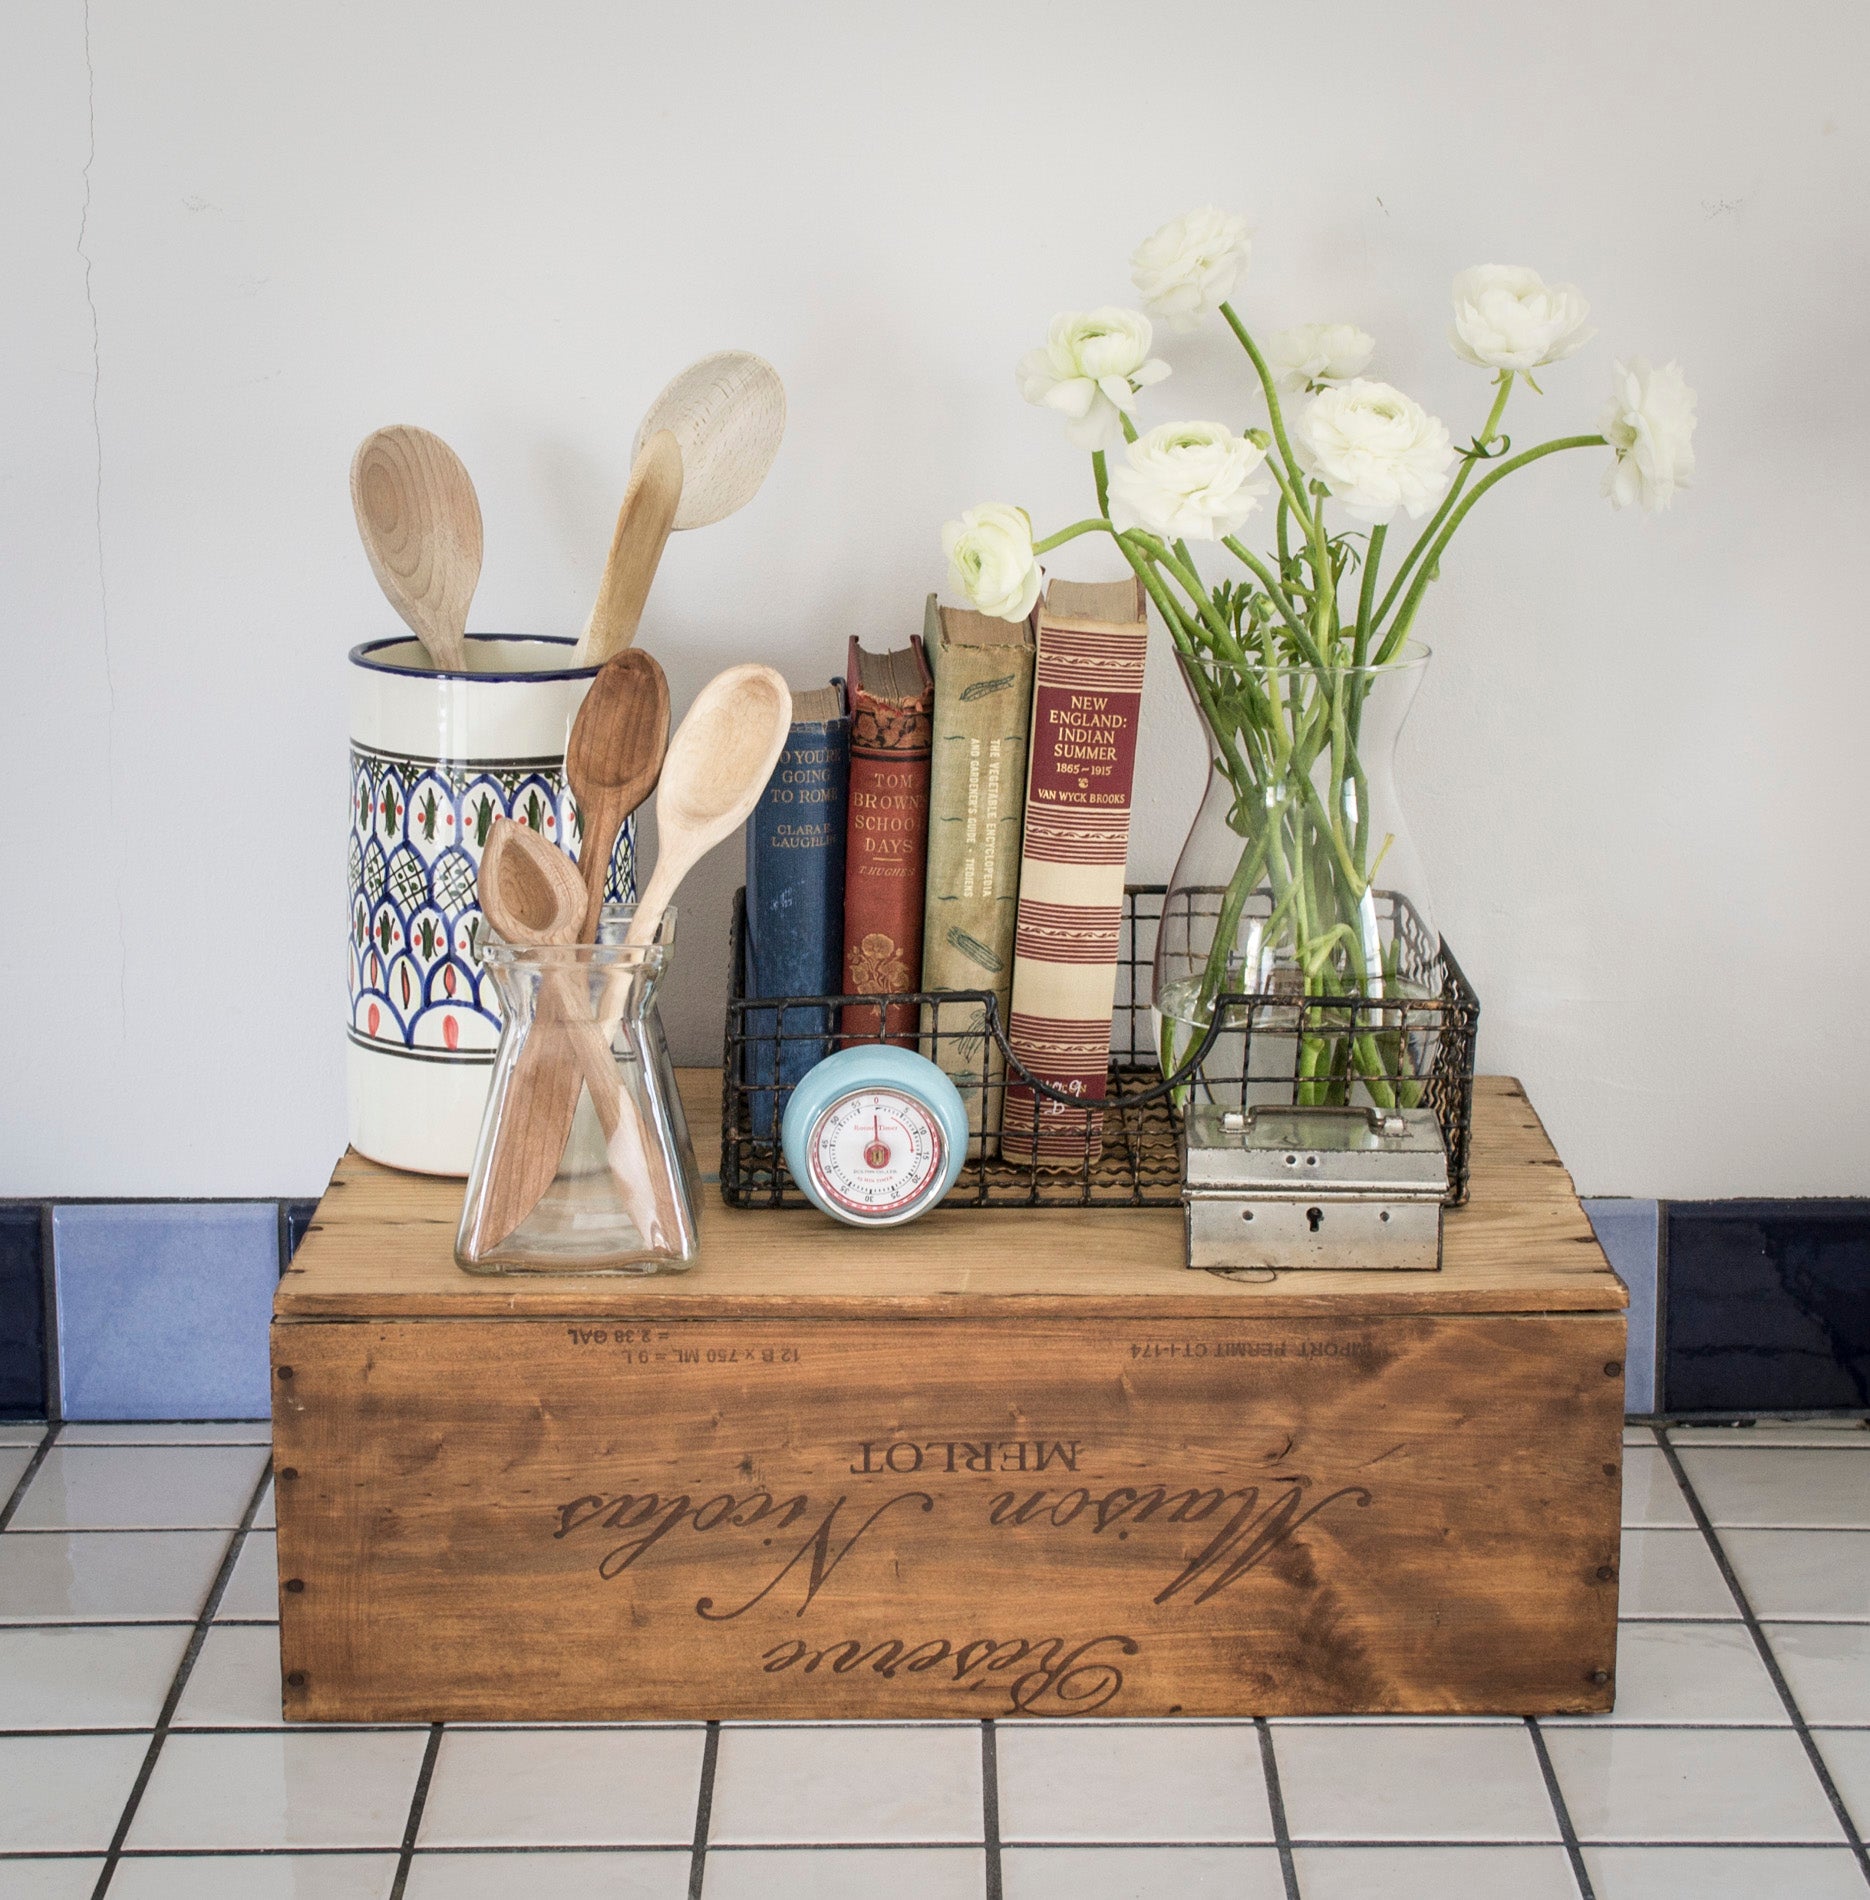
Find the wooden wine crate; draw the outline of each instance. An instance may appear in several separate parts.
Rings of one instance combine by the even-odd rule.
[[[273,1335],[284,1708],[292,1720],[546,1720],[1603,1711],[1613,1702],[1625,1297],[1522,1090],[1495,1078],[1477,1088],[1471,1205],[1449,1216],[1442,1272],[1224,1277],[1185,1269],[1178,1211],[941,1212],[884,1235],[839,1228],[816,1214],[705,1209],[700,1266],[671,1279],[475,1278],[451,1259],[461,1187],[345,1158],[279,1291]],[[691,1121],[707,1127],[717,1076],[685,1075]]]

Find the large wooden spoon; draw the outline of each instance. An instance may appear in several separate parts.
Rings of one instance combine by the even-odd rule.
[[[559,1113],[559,1077],[571,1086],[573,1115],[579,1077],[589,1087],[607,1139],[617,1131],[619,1110],[616,1067],[607,1041],[595,1022],[585,987],[574,970],[554,971],[543,984],[527,1042],[507,1089],[489,1181],[469,1245],[469,1258],[479,1259],[513,1232],[536,1207],[557,1174],[571,1119]],[[501,818],[492,826],[479,870],[479,905],[500,936],[510,943],[542,946],[577,943],[586,903],[583,879],[570,859],[524,824]]]
[[[690,868],[746,820],[769,781],[788,737],[792,717],[790,692],[781,674],[765,664],[745,663],[724,670],[703,688],[668,745],[656,801],[659,850],[654,872],[636,908],[625,942],[638,946],[652,940],[662,916]]]
[[[620,509],[598,595],[576,650],[575,664],[602,664],[631,646],[683,493],[684,465],[675,434],[663,429],[650,434],[637,452]]]
[[[786,412],[785,388],[771,364],[747,351],[724,351],[705,357],[678,374],[652,403],[639,428],[635,448],[639,454],[656,432],[666,429],[675,435],[683,468],[683,487],[673,526],[679,531],[711,524],[744,507],[759,489],[776,455],[784,431]]]
[[[660,775],[669,735],[669,695],[665,674],[652,654],[631,650],[602,665],[574,719],[565,759],[567,779],[576,799],[582,834],[579,862],[586,898],[580,935],[582,941],[595,942],[611,859],[623,824],[651,793]]]
[[[482,565],[482,520],[473,484],[460,460],[441,438],[414,426],[399,425],[375,431],[357,449],[351,469],[351,492],[358,526],[371,566],[387,598],[418,637],[439,671],[466,672],[465,626]]]

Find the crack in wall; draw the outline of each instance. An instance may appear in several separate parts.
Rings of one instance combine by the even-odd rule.
[[[107,704],[102,745],[107,825],[112,844],[112,893],[116,913],[119,974],[119,1041],[127,1043],[127,935],[122,883],[122,863],[118,843],[115,753],[116,702],[103,517],[104,472],[101,421],[101,328],[93,284],[93,259],[87,247],[92,200],[92,171],[97,154],[91,0],[84,0],[82,15],[87,98],[87,153],[81,175],[83,191],[76,249],[83,266],[83,288],[89,316],[93,357],[90,406],[94,451],[94,534],[97,562],[101,641]]]

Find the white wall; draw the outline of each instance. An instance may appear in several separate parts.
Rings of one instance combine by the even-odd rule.
[[[1355,318],[1380,337],[1380,369],[1470,432],[1487,392],[1443,342],[1449,276],[1476,261],[1526,262],[1585,287],[1604,335],[1515,418],[1521,441],[1594,424],[1613,351],[1679,355],[1702,397],[1700,486],[1659,521],[1611,515],[1591,456],[1540,465],[1473,519],[1421,624],[1439,652],[1407,748],[1404,779],[1448,934],[1484,996],[1484,1064],[1520,1073],[1586,1191],[1676,1194],[1864,1192],[1869,1028],[1862,727],[1870,669],[1858,551],[1866,510],[1866,11],[1854,0],[1774,6],[1586,0],[1570,7],[1213,4],[651,5],[489,0],[90,0],[11,0],[0,12],[0,524],[0,762],[4,767],[0,1195],[313,1192],[343,1142],[345,649],[395,624],[356,545],[344,478],[354,442],[382,421],[419,420],[453,441],[477,476],[488,527],[476,626],[575,631],[591,598],[641,407],[676,367],[718,346],[762,351],[787,379],[792,429],[767,489],[741,517],[672,545],[644,629],[681,706],[719,664],[762,656],[805,685],[830,673],[852,630],[880,644],[916,628],[944,519],[975,499],[1019,499],[1052,525],[1081,511],[1084,463],[1014,391],[1010,366],[1057,308],[1128,299],[1127,252],[1164,217],[1206,200],[1245,210],[1259,226],[1248,319]],[[1132,872],[1165,874],[1198,793],[1198,740],[1160,651],[1150,692]],[[691,887],[670,1016],[686,1053],[713,1048],[738,850],[727,847]],[[1229,351],[1215,334],[1180,343],[1150,415],[1240,409]]]

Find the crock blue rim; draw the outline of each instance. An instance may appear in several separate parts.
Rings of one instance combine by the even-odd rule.
[[[348,663],[363,669],[399,677],[459,680],[481,683],[551,682],[594,677],[598,664],[524,672],[492,672],[444,670],[426,666],[390,664],[372,657],[382,649],[414,642],[417,636],[407,632],[359,643],[349,650]],[[493,632],[466,633],[466,641],[506,641],[576,649],[577,640],[569,637]]]

